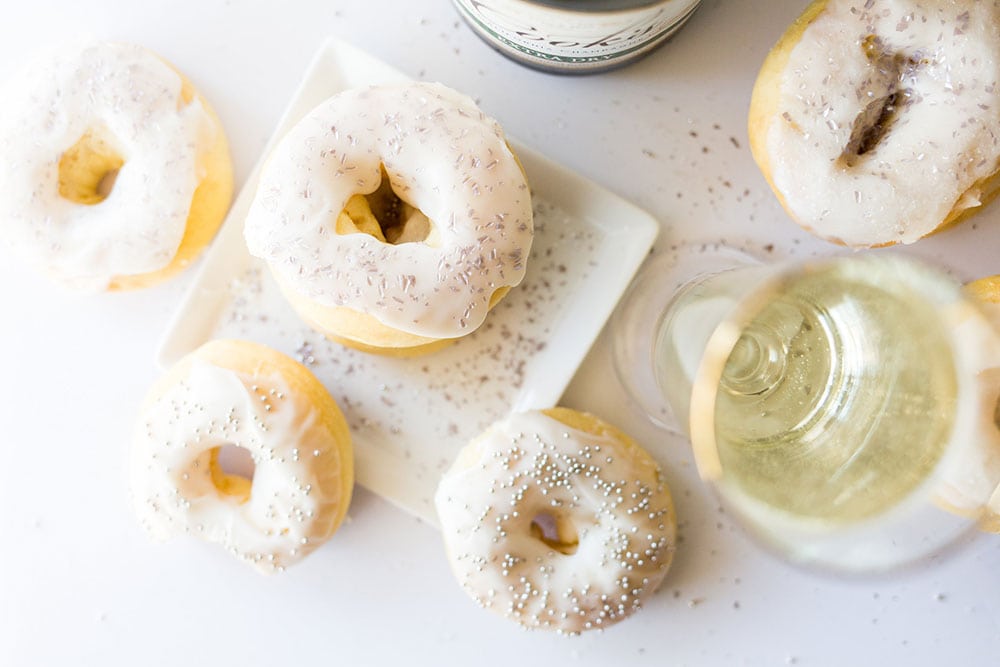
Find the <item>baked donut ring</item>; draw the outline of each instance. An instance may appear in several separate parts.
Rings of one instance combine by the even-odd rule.
[[[951,483],[939,492],[940,503],[950,510],[961,515],[979,517],[980,529],[1000,534],[1000,351],[995,351],[994,356],[995,367],[983,369],[978,379],[980,394],[982,421],[973,454],[967,457],[963,466],[950,476]],[[1000,274],[979,279],[966,285],[965,290],[984,305],[983,310],[995,328],[1000,330]],[[984,353],[991,349],[988,343],[977,341],[977,345]]]
[[[817,0],[793,23],[766,58],[754,87],[749,113],[750,144],[754,158],[786,211],[805,229],[836,243],[859,248],[912,242],[975,213],[1000,191],[1000,4],[965,0],[927,3],[916,0],[871,0],[865,4],[846,0]]]
[[[497,423],[464,448],[441,481],[434,498],[452,570],[465,591],[478,603],[529,628],[542,628],[570,634],[610,626],[631,615],[658,588],[672,561],[677,523],[669,490],[654,460],[626,435],[592,415],[562,408],[516,414]]]
[[[304,366],[266,346],[244,341],[218,340],[207,343],[178,362],[152,387],[141,409],[131,457],[131,487],[134,507],[141,523],[155,539],[164,540],[177,533],[189,533],[223,546],[233,555],[265,573],[281,571],[313,551],[336,531],[346,514],[353,487],[353,458],[348,428],[339,408],[323,386]],[[251,479],[225,471],[220,459],[226,447],[236,447],[251,456],[255,465]]]
[[[227,141],[215,112],[185,77],[150,51],[136,45],[103,42],[69,47],[27,67],[4,89],[4,109],[0,111],[0,214],[14,248],[51,278],[68,287],[94,291],[144,288],[165,279],[185,268],[210,241],[226,213],[232,195],[233,177]]]
[[[479,110],[471,99],[440,84],[412,83],[347,90],[325,101],[302,120],[281,140],[267,161],[246,220],[245,235],[250,253],[265,260],[290,303],[306,321],[333,339],[364,351],[402,355],[429,351],[476,330],[499,299],[523,278],[533,236],[531,197],[525,177],[498,124]]]

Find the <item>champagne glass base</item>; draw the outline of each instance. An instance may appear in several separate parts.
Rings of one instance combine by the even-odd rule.
[[[761,264],[760,260],[743,251],[720,244],[682,245],[651,258],[637,275],[618,307],[612,319],[613,358],[615,371],[631,402],[641,410],[647,418],[660,428],[682,435],[687,435],[687,416],[673,414],[656,379],[654,354],[657,335],[667,308],[679,291],[702,277],[737,267]]]

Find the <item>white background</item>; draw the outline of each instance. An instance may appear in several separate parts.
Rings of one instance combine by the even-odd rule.
[[[130,513],[124,469],[132,424],[141,397],[157,374],[152,354],[192,274],[139,294],[84,296],[66,294],[42,281],[7,253],[0,264],[0,434],[0,665],[271,665],[307,662],[337,664],[472,664],[829,665],[993,665],[1000,659],[1000,537],[982,536],[942,562],[891,577],[845,581],[788,567],[753,545],[733,526],[697,480],[686,445],[657,431],[629,406],[610,377],[607,336],[600,338],[565,396],[563,403],[595,412],[629,430],[661,460],[674,490],[682,533],[675,563],[662,589],[642,613],[609,630],[573,639],[528,632],[477,608],[452,580],[437,532],[361,489],[356,494],[347,524],[319,551],[284,575],[264,578],[212,546],[183,538],[162,546],[149,543]],[[724,241],[779,256],[834,252],[787,221],[749,157],[744,126],[751,85],[765,52],[805,4],[804,0],[708,0],[676,39],[640,63],[612,73],[577,79],[529,71],[498,56],[472,35],[448,2],[336,1],[242,2],[213,0],[153,2],[93,0],[7,4],[0,19],[0,78],[5,77],[35,50],[81,32],[144,44],[177,64],[215,105],[230,136],[239,184],[245,179],[316,48],[330,35],[349,41],[415,77],[442,81],[473,96],[516,137],[647,209],[663,222],[660,251],[680,241]],[[963,279],[1000,271],[1000,209],[995,207],[961,227],[906,250],[950,267]]]

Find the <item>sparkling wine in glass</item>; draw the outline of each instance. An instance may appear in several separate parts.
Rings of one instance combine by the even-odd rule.
[[[651,267],[641,276],[616,321],[616,361],[620,376],[646,411],[663,424],[689,435],[701,477],[712,483],[728,507],[764,542],[796,562],[847,571],[877,571],[924,559],[959,539],[982,518],[989,496],[1000,482],[1000,468],[990,451],[997,449],[995,368],[1000,367],[1000,336],[979,304],[943,273],[916,261],[889,254],[860,255],[768,266],[723,249],[686,258],[687,266]],[[643,344],[636,343],[642,322],[649,326]]]

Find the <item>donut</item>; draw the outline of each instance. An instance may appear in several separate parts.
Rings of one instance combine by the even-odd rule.
[[[70,288],[91,291],[136,289],[151,286],[181,271],[209,243],[226,213],[232,195],[233,177],[227,141],[215,112],[184,76],[153,53],[137,45],[101,42],[69,46],[34,62],[7,84],[0,113],[0,214],[12,249],[55,281]]]
[[[480,327],[489,311],[510,288],[522,280],[533,236],[531,196],[525,176],[498,123],[484,114],[471,99],[438,83],[410,83],[347,90],[323,102],[287,133],[268,158],[245,222],[245,238],[251,254],[265,260],[287,299],[303,319],[335,341],[369,352],[405,356],[431,351]]]
[[[464,448],[438,485],[435,502],[451,567],[462,588],[483,607],[502,614],[529,629],[541,628],[568,634],[607,627],[628,617],[658,588],[670,565],[675,545],[676,521],[670,492],[655,461],[629,437],[592,415],[565,408],[518,413],[498,422]]]
[[[960,465],[946,477],[944,486],[937,492],[939,504],[954,513],[978,518],[981,530],[1000,534],[1000,425],[1000,344],[981,336],[979,340],[968,342],[985,357],[978,378],[980,409],[980,422],[974,435],[970,453],[960,460]],[[984,313],[995,329],[1000,330],[1000,275],[978,279],[966,285],[965,291],[982,305]]]
[[[152,387],[140,411],[131,456],[130,477],[133,506],[141,524],[155,540],[162,541],[183,532],[220,545],[239,559],[265,573],[280,572],[312,552],[335,532],[346,515],[353,487],[353,463],[350,434],[343,415],[321,383],[301,364],[266,346],[239,340],[218,340],[207,343],[180,360]],[[225,469],[222,457],[227,447],[253,458],[253,470],[250,478]]]
[[[832,242],[855,248],[910,243],[975,214],[1000,191],[1000,2],[963,0],[928,2],[916,0],[817,0],[791,25],[765,59],[753,89],[748,122],[752,155],[786,212],[805,229]]]

